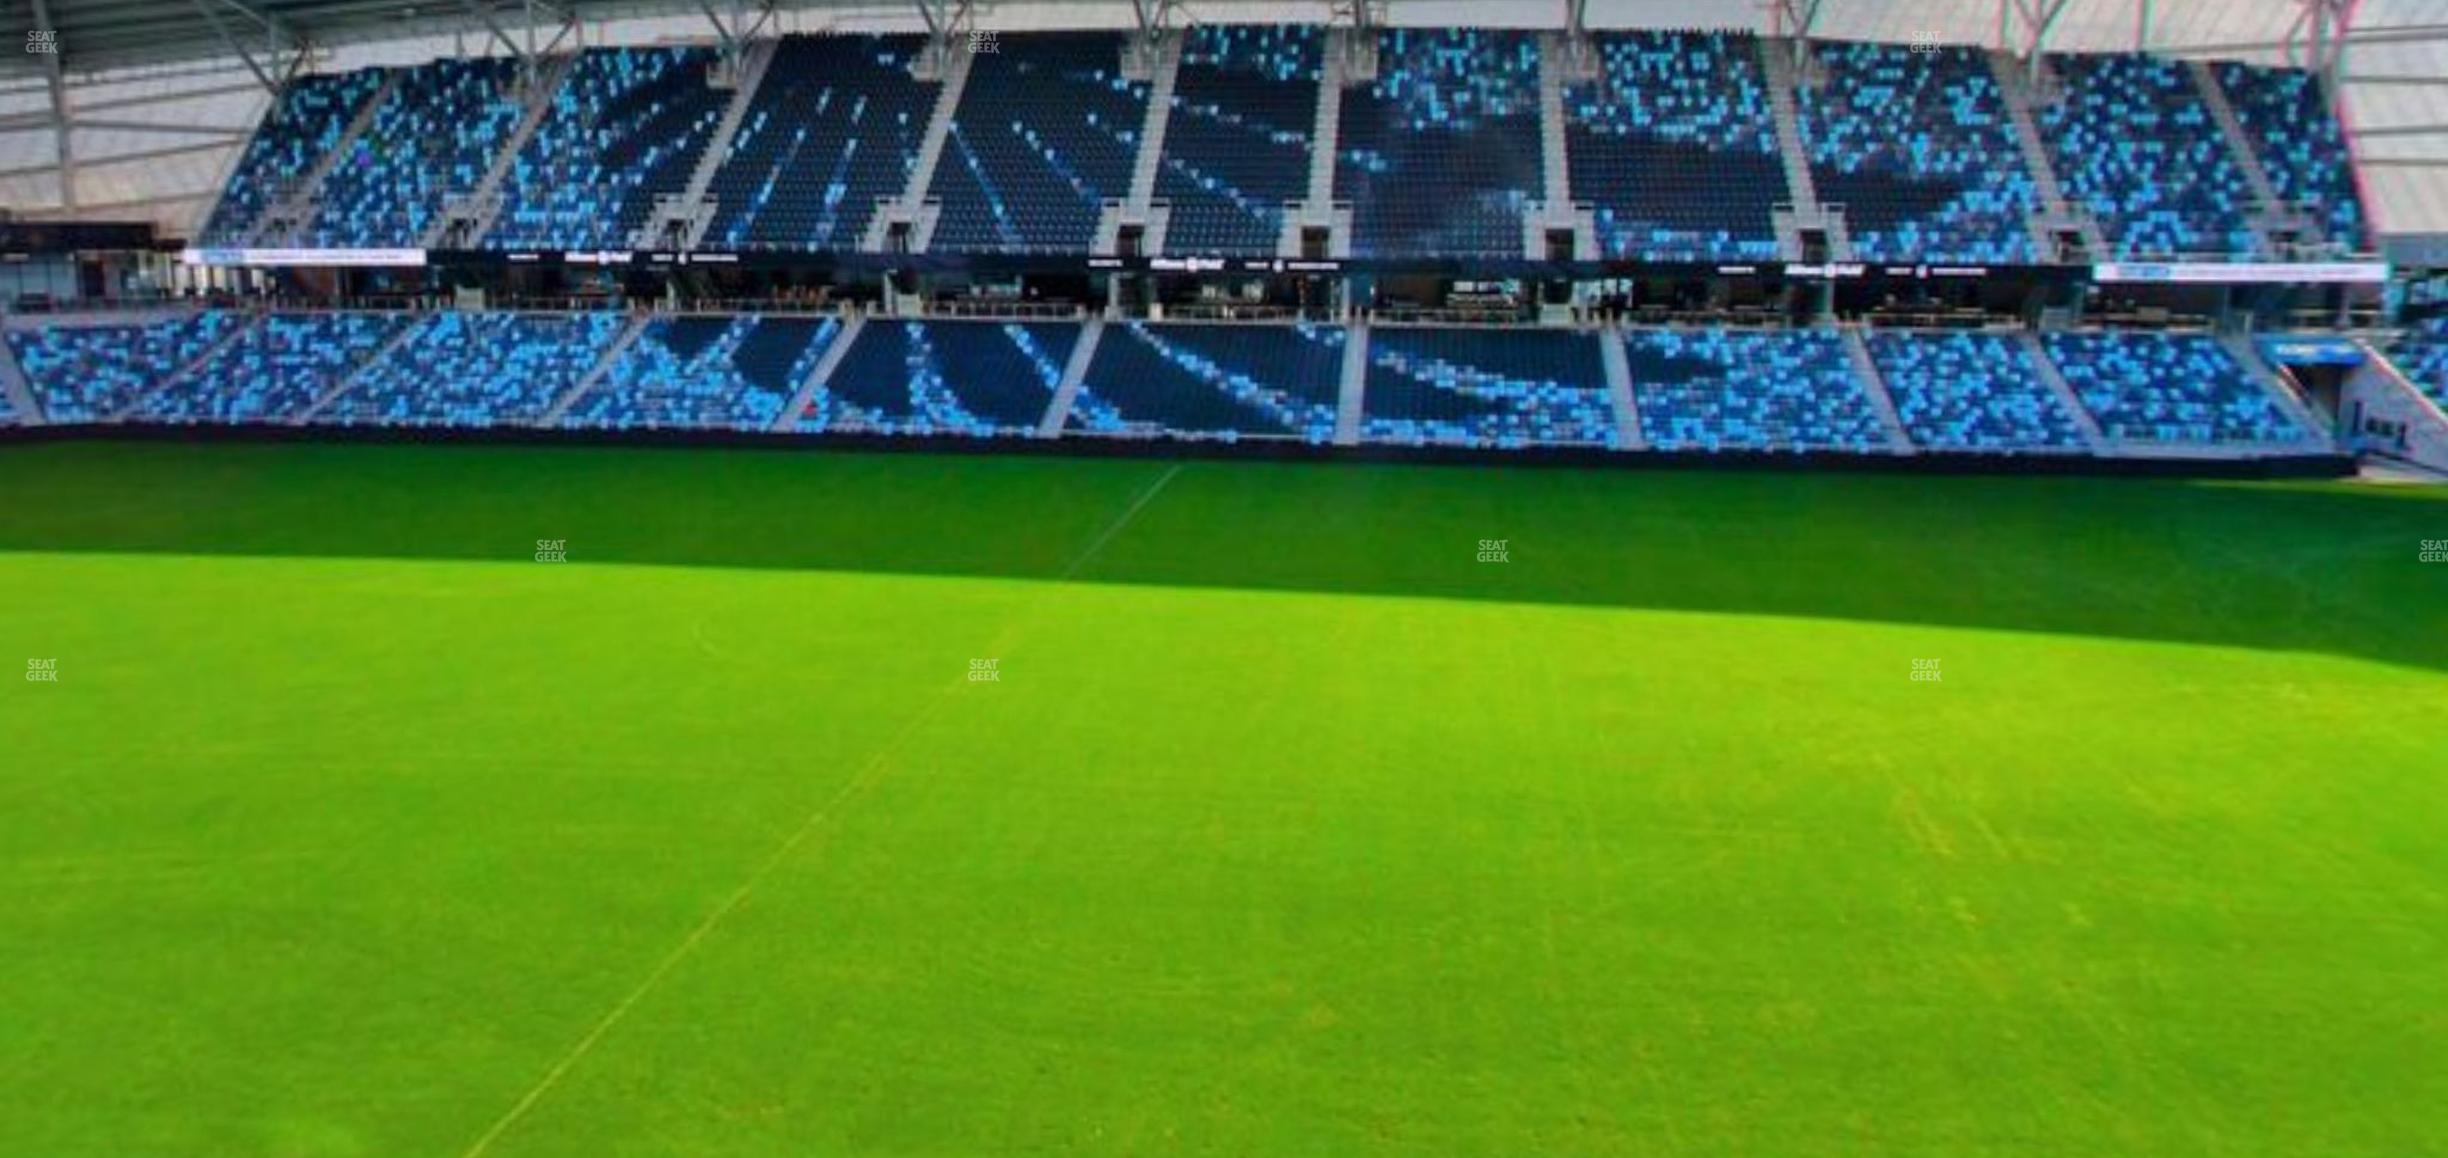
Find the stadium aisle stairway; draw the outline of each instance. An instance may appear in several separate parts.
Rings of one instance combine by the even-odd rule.
[[[2043,382],[2024,344],[2014,336],[1984,333],[1911,334],[1878,331],[1865,340],[1895,403],[1899,417],[1914,443],[1923,449],[1977,452],[2084,452],[2088,446],[2073,416]]]
[[[928,193],[941,201],[940,216],[928,245],[929,252],[1086,253],[1093,242],[1104,202],[1128,195],[1148,98],[1148,85],[1120,77],[1122,36],[1107,31],[1001,35],[975,57]]]
[[[2308,440],[2308,432],[2282,412],[2248,370],[2212,336],[2195,334],[2075,332],[2043,334],[2042,339],[2050,358],[2109,437],[2126,442],[2173,444],[2293,443]]]
[[[187,317],[161,319],[135,324],[9,330],[6,337],[44,413],[52,423],[91,422],[113,417],[196,358],[242,320],[228,311],[208,310]]]
[[[791,36],[783,38],[709,188],[717,209],[704,243],[708,248],[856,250],[880,200],[898,197],[911,177],[940,85],[914,79],[909,70],[924,42],[917,36]]]
[[[1987,58],[1978,49],[1832,42],[1813,47],[1825,83],[1801,86],[1797,94],[1799,121],[1819,199],[1842,207],[1856,257],[1868,261],[1921,260],[1972,263],[2020,263],[2034,258],[2027,221],[2039,208],[2036,186],[2026,169],[2005,102]]]
[[[472,428],[531,424],[587,374],[621,330],[623,315],[607,311],[573,313],[446,312],[432,317],[386,357],[362,369],[347,391],[314,417],[316,422],[340,425],[443,426]]]
[[[134,413],[137,420],[172,423],[272,423],[293,420],[334,389],[404,325],[424,324],[425,319],[402,314],[318,312],[275,314],[220,348],[190,375],[147,397]]]

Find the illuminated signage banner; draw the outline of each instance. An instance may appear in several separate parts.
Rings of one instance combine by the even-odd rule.
[[[427,265],[427,251],[419,249],[240,248],[191,248],[181,252],[179,260],[187,265],[266,267],[421,267]]]
[[[2093,281],[2101,283],[2129,284],[2146,283],[2173,284],[2355,284],[2386,282],[2391,272],[2387,263],[2225,263],[2203,264],[2150,263],[2102,263],[2093,267]]]

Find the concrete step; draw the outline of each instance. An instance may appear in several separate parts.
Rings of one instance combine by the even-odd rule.
[[[940,90],[906,188],[900,200],[904,210],[913,213],[926,196],[934,173],[940,162],[950,130],[964,96],[976,54],[963,47],[954,47],[943,58]]]
[[[1339,384],[1337,417],[1333,445],[1350,446],[1359,444],[1363,418],[1368,361],[1369,327],[1364,320],[1348,327]]]
[[[1183,39],[1179,34],[1166,34],[1156,44],[1148,100],[1127,200],[1133,211],[1144,215],[1153,196],[1160,170],[1162,150],[1168,128],[1178,76]]]
[[[1871,355],[1859,327],[1846,326],[1840,332],[1848,361],[1879,419],[1892,452],[1899,455],[1914,454],[1917,450],[1902,422],[1882,372]]]
[[[1758,50],[1765,72],[1767,89],[1776,127],[1780,154],[1788,182],[1790,199],[1798,207],[1806,210],[1816,208],[1818,200],[1805,146],[1802,139],[1795,93],[1798,77],[1793,62],[1794,41],[1787,38],[1763,37],[1758,40]]]
[[[681,195],[680,204],[692,207],[702,206],[712,181],[730,153],[732,141],[753,104],[762,81],[776,54],[779,41],[762,39],[750,42],[740,57],[736,89]],[[695,248],[712,218],[711,211],[695,214],[688,238],[688,248]],[[646,238],[657,236],[656,223],[651,220],[646,227]]]
[[[1617,449],[1630,451],[1645,450],[1648,446],[1640,419],[1622,332],[1610,325],[1599,333],[1600,351],[1609,397],[1618,431]]]

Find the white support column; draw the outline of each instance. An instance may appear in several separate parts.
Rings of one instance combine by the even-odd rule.
[[[1103,318],[1091,318],[1086,322],[1069,355],[1062,376],[1036,431],[1036,438],[1055,438],[1061,435],[1074,402],[1099,347],[1106,324]]]
[[[770,430],[776,432],[795,431],[802,413],[830,379],[862,334],[867,322],[866,314],[852,316],[835,335],[818,361],[776,418]]]

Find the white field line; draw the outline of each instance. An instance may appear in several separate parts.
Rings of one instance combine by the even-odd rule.
[[[964,669],[905,723],[843,787],[821,802],[758,867],[714,908],[638,984],[599,1019],[512,1106],[463,1152],[463,1158],[479,1158],[550,1093],[581,1060],[745,901],[844,806],[879,783],[889,761],[954,697],[950,694],[970,681]],[[1177,462],[1148,486],[1060,573],[1063,580],[1073,577],[1136,517],[1183,467]],[[1008,624],[988,652],[999,656],[1016,637],[1018,624]]]

